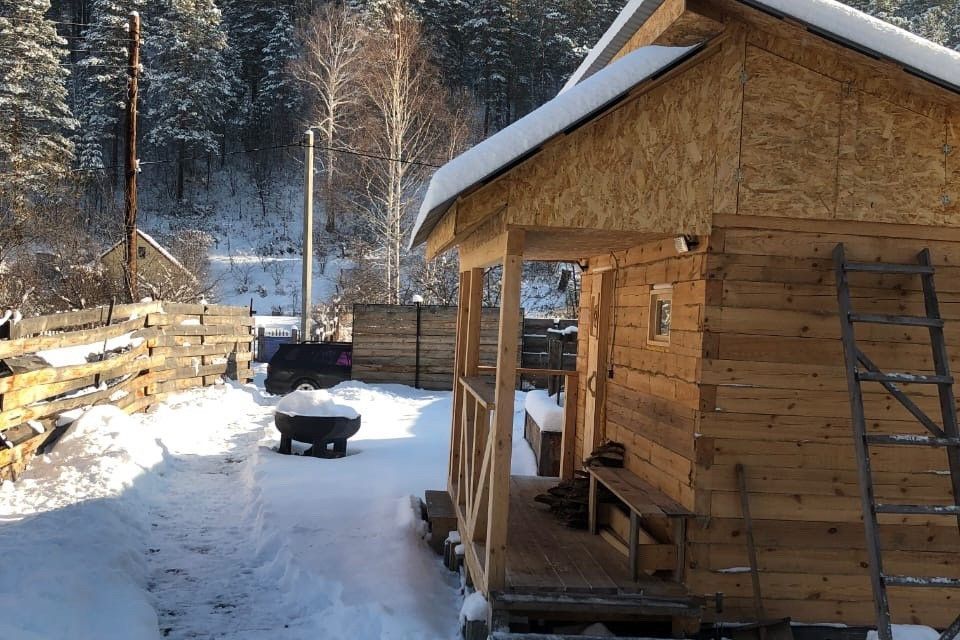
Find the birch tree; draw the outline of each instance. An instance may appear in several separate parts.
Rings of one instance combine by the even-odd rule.
[[[328,4],[317,11],[300,30],[298,36],[302,54],[291,66],[291,72],[301,83],[309,104],[309,125],[319,131],[324,174],[325,229],[331,233],[335,231],[338,213],[337,180],[340,173],[337,149],[349,147],[363,91],[361,80],[366,68],[366,33],[358,13],[349,7],[336,4]]]
[[[403,280],[401,276],[405,242],[421,190],[435,166],[450,157],[450,140],[466,140],[466,129],[451,109],[450,98],[422,40],[420,25],[403,3],[397,3],[392,14],[372,37],[370,73],[364,83],[369,110],[363,147],[368,156],[362,161],[361,176],[365,191],[361,207],[377,245],[383,265],[383,280],[387,303],[397,304],[402,301]]]

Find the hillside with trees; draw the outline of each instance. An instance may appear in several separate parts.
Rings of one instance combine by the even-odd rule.
[[[621,9],[618,0],[275,0],[269,3],[246,0],[0,0],[0,185],[0,307],[32,313],[90,306],[131,295],[99,267],[98,252],[122,237],[129,13],[139,11],[143,27],[139,181],[141,225],[174,251],[196,280],[143,283],[139,296],[250,300],[263,312],[292,310],[298,294],[303,130],[316,130],[316,258],[325,281],[318,302],[406,302],[417,292],[429,302],[448,303],[455,299],[454,267],[447,260],[431,263],[406,248],[406,238],[431,171],[464,149],[528,113],[553,96]],[[960,47],[960,2],[940,0],[851,0],[849,4],[950,47]],[[547,311],[567,303],[552,287],[553,270],[539,267],[530,296]]]

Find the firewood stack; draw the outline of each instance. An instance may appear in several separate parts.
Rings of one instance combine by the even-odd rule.
[[[589,473],[584,470],[577,470],[570,481],[561,481],[558,485],[535,497],[535,501],[548,505],[551,511],[558,519],[571,528],[586,529],[588,525],[588,515]],[[625,450],[623,445],[617,442],[607,441],[593,451],[584,463],[584,467],[623,467]],[[599,490],[603,492],[607,490],[601,486]]]

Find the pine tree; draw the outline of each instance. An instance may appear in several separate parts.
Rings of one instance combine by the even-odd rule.
[[[171,147],[175,149],[178,161],[176,198],[182,201],[184,190],[184,166],[190,154],[215,154],[219,149],[224,125],[233,94],[234,80],[230,72],[228,41],[221,23],[221,13],[212,0],[167,0],[164,10],[156,19],[156,26],[147,40],[152,60],[148,75],[147,112],[152,127],[147,141],[158,148]]]
[[[54,178],[65,173],[73,160],[74,147],[67,135],[76,125],[68,106],[66,83],[69,73],[61,64],[66,54],[64,39],[58,35],[53,24],[44,17],[50,6],[49,0],[0,0],[0,115],[0,214],[20,216],[30,197],[38,193]]]
[[[296,56],[295,27],[297,12],[303,9],[299,0],[274,0],[270,2],[252,2],[248,0],[224,0],[224,21],[233,55],[234,74],[238,82],[237,94],[240,99],[240,110],[236,118],[237,124],[244,129],[249,143],[264,137],[275,137],[276,129],[289,125],[290,116],[300,107],[300,96],[286,69]]]
[[[471,14],[471,6],[467,0],[416,0],[414,7],[420,17],[426,39],[433,53],[434,61],[443,72],[444,80],[448,86],[455,88],[467,86],[471,83],[471,64],[469,44],[465,26]]]
[[[120,165],[122,128],[128,82],[127,66],[129,53],[129,13],[143,7],[143,0],[94,0],[91,4],[91,23],[83,38],[85,55],[79,63],[80,84],[78,108],[81,125],[77,146],[80,166],[87,169],[101,169],[110,164]]]
[[[486,137],[511,123],[513,119],[510,106],[511,90],[515,79],[513,51],[514,28],[515,24],[511,11],[513,3],[502,0],[478,0],[472,4],[472,14],[465,25],[468,35],[472,54],[478,65],[475,77],[475,91],[483,107],[483,133]]]
[[[281,5],[272,8],[270,12],[273,26],[267,35],[266,43],[262,51],[262,88],[259,101],[261,113],[279,115],[282,120],[286,113],[294,112],[300,105],[300,97],[292,77],[289,72],[289,67],[297,55],[297,45],[291,7]]]

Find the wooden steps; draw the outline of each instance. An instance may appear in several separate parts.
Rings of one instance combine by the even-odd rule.
[[[703,599],[695,596],[650,596],[638,593],[602,595],[591,593],[498,593],[493,595],[492,606],[495,610],[499,610],[528,615],[541,615],[547,617],[552,614],[575,617],[584,614],[598,620],[609,620],[635,618],[646,618],[699,617],[703,606]]]
[[[440,490],[426,490],[424,499],[426,512],[426,519],[430,526],[430,532],[429,545],[438,553],[443,553],[444,542],[447,538],[450,532],[457,529],[457,522],[456,513],[452,501],[448,492]]]

